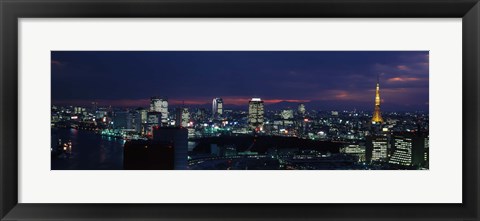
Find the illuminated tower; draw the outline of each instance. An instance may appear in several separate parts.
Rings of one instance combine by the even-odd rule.
[[[223,113],[223,102],[222,98],[214,98],[212,104],[212,112],[214,117],[221,116]]]
[[[377,75],[376,93],[375,100],[375,107],[372,119],[372,123],[376,124],[380,124],[383,123],[383,119],[381,115],[380,106],[381,101],[380,97],[379,80]]]
[[[263,130],[264,116],[264,102],[259,98],[252,98],[249,102],[249,110],[248,121],[251,129],[253,129],[257,131],[259,131]]]

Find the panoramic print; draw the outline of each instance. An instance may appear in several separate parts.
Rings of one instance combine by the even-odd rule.
[[[51,170],[429,170],[429,51],[51,51]]]

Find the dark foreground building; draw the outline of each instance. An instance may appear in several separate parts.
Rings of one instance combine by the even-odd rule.
[[[153,140],[133,140],[125,143],[124,150],[124,170],[183,170],[187,169],[188,151],[188,130],[184,128],[172,127],[153,127]]]
[[[183,170],[187,169],[188,165],[188,131],[186,128],[178,127],[153,127],[153,140],[159,142],[166,142],[171,143],[175,146],[174,151],[174,170]]]
[[[391,134],[379,135],[375,135],[366,137],[366,159],[367,163],[388,163],[392,168],[401,169],[409,169],[428,168],[428,141],[429,143],[428,133],[424,132],[396,132]]]
[[[428,147],[428,134],[419,132],[415,133],[397,133],[392,136],[392,143],[393,153],[388,163],[404,166],[412,166],[416,168],[424,167],[424,169],[428,165],[427,161]]]
[[[174,170],[174,147],[173,143],[164,141],[140,140],[133,140],[125,143],[124,148],[124,170]]]

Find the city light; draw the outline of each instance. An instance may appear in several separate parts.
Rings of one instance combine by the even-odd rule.
[[[158,52],[163,56],[145,59],[146,67],[139,66],[134,71],[120,61],[113,64],[119,76],[110,73],[108,64],[97,64],[89,57],[81,58],[90,61],[83,64],[86,68],[96,66],[100,71],[97,79],[111,79],[115,83],[122,83],[122,90],[113,85],[104,85],[99,89],[93,86],[81,90],[74,84],[75,90],[56,85],[54,94],[51,109],[51,169],[62,169],[204,170],[418,170],[429,169],[429,119],[428,104],[428,83],[422,79],[428,79],[428,70],[415,70],[419,76],[421,71],[424,75],[415,81],[391,81],[406,77],[406,70],[394,69],[400,64],[409,67],[407,56],[412,60],[421,59],[412,63],[425,63],[422,56],[410,56],[405,52],[393,52],[370,59],[362,59],[370,53],[384,53],[380,52],[337,52],[347,54],[349,59],[343,60],[344,56],[318,56],[324,52],[271,52],[267,53],[239,52],[214,52],[210,55],[181,60],[184,52],[176,52],[175,56],[166,52]],[[72,65],[62,69],[72,75],[82,71],[68,69],[76,67]],[[65,80],[52,74],[52,85]],[[236,53],[239,59],[222,60]],[[330,65],[330,57],[338,57],[333,62],[340,65]],[[210,62],[212,57],[226,62]],[[112,99],[94,99],[96,95]],[[127,68],[129,75],[119,74]],[[75,79],[81,84],[82,78],[77,75]],[[295,63],[289,64],[290,60],[300,59]],[[415,52],[424,56],[429,52]],[[65,79],[73,80],[67,75],[63,75]],[[77,65],[82,61],[71,61]],[[213,66],[203,66],[208,62]],[[52,57],[59,56],[52,52]]]

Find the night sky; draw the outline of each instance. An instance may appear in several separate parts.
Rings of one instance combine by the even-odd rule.
[[[376,80],[379,74],[382,103],[382,110],[393,111],[428,111],[429,60],[428,51],[299,51],[159,51],[155,52],[135,51],[124,52],[116,51],[103,52],[99,51],[52,51],[51,56],[52,80],[52,103],[59,105],[87,105],[93,101],[98,101],[100,106],[105,105],[132,107],[139,106],[147,107],[151,96],[157,96],[167,98],[172,106],[183,104],[195,106],[206,104],[210,105],[214,97],[222,97],[226,109],[244,108],[251,97],[260,97],[271,107],[296,106],[295,102],[304,102],[307,108],[323,110],[373,110]]]

